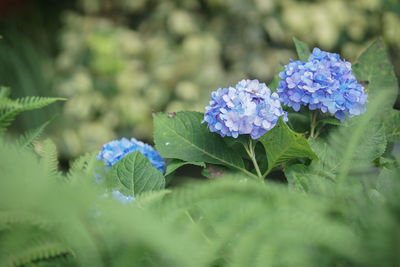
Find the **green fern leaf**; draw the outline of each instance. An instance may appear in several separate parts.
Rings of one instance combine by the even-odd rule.
[[[5,128],[10,125],[17,115],[25,111],[33,110],[42,108],[53,103],[57,101],[64,100],[66,99],[62,98],[39,97],[25,97],[14,100],[14,106],[2,109],[0,109],[0,131],[5,131]]]
[[[59,175],[58,170],[58,155],[56,146],[52,140],[48,138],[41,143],[38,148],[39,155],[41,156],[41,163],[43,167],[46,171],[48,173],[57,176]]]
[[[53,119],[47,121],[40,126],[34,129],[30,130],[29,130],[22,135],[21,135],[17,141],[17,144],[23,148],[31,146],[34,142],[38,140],[43,133],[45,128],[51,123]]]
[[[167,195],[171,193],[171,190],[160,190],[158,191],[148,191],[144,192],[141,194],[136,198],[136,202],[142,207],[148,207],[154,205],[156,205],[161,202],[163,198]]]
[[[34,214],[26,213],[18,211],[10,211],[0,210],[0,225],[26,225],[35,226],[35,227],[44,229],[45,228],[49,225],[47,221],[42,219],[42,218]]]
[[[67,179],[71,182],[79,181],[82,178],[91,177],[92,179],[94,175],[98,180],[104,180],[106,175],[106,170],[103,161],[99,161],[96,157],[98,153],[97,151],[93,152],[88,152],[74,161],[71,165],[69,172],[67,174]]]
[[[10,258],[8,266],[24,266],[28,264],[36,263],[54,258],[61,257],[65,257],[69,255],[73,255],[72,251],[64,246],[63,244],[54,242],[45,242],[33,246],[29,248],[22,251],[15,255],[10,255]]]

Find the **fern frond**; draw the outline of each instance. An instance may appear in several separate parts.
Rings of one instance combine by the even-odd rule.
[[[142,207],[150,207],[150,206],[159,204],[165,196],[171,193],[171,190],[161,190],[157,191],[148,191],[141,194],[137,197],[136,202]]]
[[[22,148],[28,147],[32,145],[34,142],[38,140],[43,133],[45,128],[48,126],[53,119],[51,119],[47,121],[40,126],[34,129],[26,131],[23,135],[20,136],[16,142]]]
[[[25,111],[33,110],[42,108],[53,103],[57,101],[64,100],[66,99],[62,98],[39,97],[25,97],[14,100],[12,106],[9,102],[10,107],[2,109],[0,109],[0,131],[5,131],[5,128],[10,125],[17,115]],[[6,103],[7,101],[3,102]]]
[[[328,249],[335,259],[343,258],[353,261],[357,261],[361,245],[357,237],[347,225],[330,216],[330,206],[326,199],[317,197],[311,198],[303,194],[288,191],[282,186],[269,185],[263,186],[252,181],[235,181],[230,176],[231,180],[221,181],[179,189],[162,200],[164,218],[176,227],[184,229],[190,221],[185,213],[190,212],[193,222],[193,227],[201,230],[210,243],[216,257],[223,254],[222,261],[228,262],[235,266],[242,266],[245,262],[250,266],[293,266],[296,261],[302,266],[308,266],[304,263],[317,262],[310,250],[316,252]],[[272,256],[285,250],[285,258]],[[306,247],[306,251],[301,250]]]
[[[0,225],[7,225],[11,226],[18,225],[28,225],[33,226],[44,229],[48,227],[50,225],[47,221],[40,217],[36,215],[28,213],[24,213],[19,211],[10,211],[0,210]]]
[[[19,98],[15,99],[15,102],[21,104],[24,110],[23,111],[38,109],[42,108],[51,104],[57,101],[63,101],[67,100],[65,98],[45,97],[29,96],[31,97],[27,97]]]
[[[105,168],[103,162],[96,159],[98,152],[87,152],[87,153],[77,159],[72,163],[69,171],[67,175],[67,177],[70,181],[74,181],[78,179],[79,176],[88,176],[95,175],[95,172],[96,174],[101,176],[105,174]]]
[[[14,100],[7,98],[0,98],[0,110],[13,109],[23,108],[22,107],[22,105]]]
[[[65,257],[69,255],[73,255],[72,251],[64,246],[63,244],[55,242],[46,242],[42,243],[36,244],[14,255],[10,255],[7,266],[24,266],[28,264],[36,263],[59,257]],[[6,265],[1,265],[4,266]]]
[[[41,157],[41,163],[43,167],[46,171],[48,173],[55,176],[59,176],[58,167],[58,157],[56,145],[54,143],[51,139],[47,138],[47,139],[42,142],[42,143],[38,145],[38,149],[37,150],[39,154]]]

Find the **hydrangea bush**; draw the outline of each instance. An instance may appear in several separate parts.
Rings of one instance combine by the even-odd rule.
[[[264,83],[254,80],[242,80],[233,87],[220,88],[211,93],[211,99],[203,114],[195,112],[153,113],[155,130],[154,139],[158,152],[169,161],[166,174],[169,178],[176,169],[183,165],[192,164],[200,166],[207,164],[218,170],[221,165],[262,181],[273,171],[292,164],[302,157],[302,162],[318,161],[319,156],[315,149],[317,136],[321,133],[328,134],[327,130],[338,125],[345,120],[364,113],[368,102],[366,90],[356,78],[357,71],[366,63],[356,64],[354,73],[351,63],[341,59],[340,55],[323,51],[317,48],[310,52],[307,45],[295,39],[295,43],[301,60],[289,62],[275,79],[277,86],[272,85],[274,92]],[[111,166],[125,156],[135,150],[126,138],[119,141],[114,141],[104,146],[98,158],[103,159]],[[302,105],[309,109],[311,119],[308,123],[308,131],[298,134],[285,123],[296,123],[288,120],[287,111],[290,115],[299,112]],[[150,159],[154,167],[163,170],[165,165],[156,165],[152,160],[154,155],[142,154]],[[378,53],[378,43],[375,43],[366,53]],[[341,121],[335,122],[333,116]]]
[[[115,140],[105,144],[100,152],[89,153],[75,161],[67,173],[58,171],[56,146],[48,139],[41,141],[39,137],[47,123],[23,135],[15,142],[10,142],[1,135],[20,112],[43,107],[61,99],[53,98],[35,98],[9,99],[9,90],[3,87],[0,92],[0,168],[3,172],[0,181],[0,266],[46,265],[65,266],[227,266],[395,266],[398,262],[397,248],[400,244],[396,231],[400,228],[398,209],[400,201],[400,111],[392,108],[398,92],[397,81],[380,39],[373,43],[361,56],[351,72],[349,64],[336,55],[316,49],[311,53],[306,44],[295,39],[300,61],[290,62],[269,86],[256,80],[242,80],[235,87],[221,88],[211,94],[210,105],[202,112],[185,111],[168,113],[153,112],[155,148],[134,138]],[[195,165],[203,170],[203,180],[217,180],[182,186],[169,182],[175,178],[175,170],[184,165]],[[295,94],[301,94],[305,108],[298,109]],[[286,178],[287,184],[273,182],[280,174]],[[307,129],[297,133],[292,126],[302,124]],[[284,249],[283,257],[274,257]],[[104,182],[94,183],[96,177]]]

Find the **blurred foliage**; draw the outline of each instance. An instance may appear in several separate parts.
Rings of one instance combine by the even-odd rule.
[[[332,52],[339,52],[346,60],[354,61],[365,47],[378,36],[383,36],[398,74],[400,70],[400,4],[397,0],[323,0],[318,1],[272,0],[268,1],[260,0],[168,0],[162,1],[140,0],[77,0],[75,4],[65,7],[60,16],[62,28],[58,34],[59,49],[56,60],[47,74],[51,74],[53,92],[45,95],[56,95],[70,98],[62,110],[65,120],[54,135],[63,155],[72,158],[85,151],[96,149],[103,143],[119,136],[131,136],[150,141],[152,128],[151,111],[203,110],[208,101],[210,92],[220,87],[231,85],[244,78],[256,78],[262,81],[270,81],[277,72],[281,63],[286,64],[289,58],[296,58],[291,36],[296,36],[310,44]]]
[[[400,184],[399,153],[395,154],[393,167],[380,169],[371,167],[368,162],[363,161],[363,168],[346,172],[342,179],[328,179],[317,174],[305,174],[303,183],[308,189],[307,193],[296,187],[270,182],[262,184],[240,175],[233,175],[165,190],[148,192],[140,195],[136,202],[126,205],[104,195],[105,186],[94,182],[94,173],[98,174],[101,165],[95,158],[95,153],[85,155],[76,161],[68,174],[58,173],[54,147],[48,139],[42,143],[36,143],[35,150],[29,147],[23,148],[13,142],[6,142],[0,137],[0,168],[3,172],[0,181],[0,266],[191,266],[195,267],[226,266],[398,266],[400,242]],[[345,152],[357,156],[358,149]],[[38,149],[45,153],[35,153]],[[369,145],[367,141],[360,146]]]

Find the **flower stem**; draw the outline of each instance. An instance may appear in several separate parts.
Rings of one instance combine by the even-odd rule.
[[[256,168],[257,175],[261,182],[264,179],[260,171],[258,164],[256,160],[254,151],[252,143],[252,139],[251,138],[249,139],[248,148],[245,147],[246,151],[251,159],[253,163],[255,170]]]
[[[321,127],[320,126],[316,132],[315,131],[314,138],[317,138],[319,136],[320,132],[324,127],[326,124],[323,123]]]
[[[317,110],[315,110],[313,114],[312,120],[310,126],[310,136],[313,138],[315,138],[314,131],[315,133],[316,124],[317,114]]]

